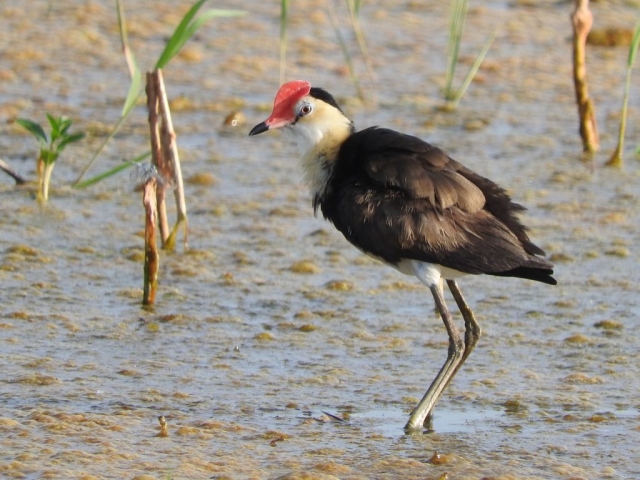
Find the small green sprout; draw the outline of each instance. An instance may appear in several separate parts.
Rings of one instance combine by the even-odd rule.
[[[16,123],[20,125],[33,134],[39,142],[40,147],[36,170],[38,174],[39,186],[37,197],[41,203],[45,203],[48,199],[48,192],[50,179],[55,163],[66,146],[70,144],[78,141],[84,137],[84,133],[68,133],[73,120],[63,116],[55,117],[48,113],[46,115],[51,127],[51,133],[49,139],[40,124],[28,119],[20,118],[16,119]]]

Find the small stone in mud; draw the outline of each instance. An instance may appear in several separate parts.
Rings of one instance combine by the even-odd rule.
[[[608,413],[604,413],[606,414],[595,414],[590,417],[589,417],[588,421],[591,423],[600,423],[615,419],[616,418],[614,414]]]
[[[606,330],[621,330],[625,327],[624,326],[621,322],[608,319],[610,320],[603,320],[595,323],[594,326],[596,328],[600,328]]]
[[[227,126],[235,127],[244,125],[246,122],[246,118],[244,114],[239,111],[235,111],[237,112],[233,112],[226,116],[223,122],[224,125]]]
[[[553,303],[554,306],[560,308],[575,308],[576,306],[576,302],[572,300],[560,300]]]
[[[289,270],[295,273],[304,274],[315,274],[321,272],[320,268],[317,264],[312,261],[307,260],[295,261],[290,267]]]
[[[526,406],[519,401],[521,400],[515,399],[511,399],[506,401],[502,404],[505,408],[506,413],[518,413],[527,410]]]
[[[345,281],[335,280],[337,281],[332,281],[325,284],[325,287],[330,290],[337,291],[349,291],[353,289],[353,285],[351,282]]]
[[[621,258],[625,258],[629,256],[629,252],[628,248],[621,246],[616,246],[606,251],[605,250],[605,254],[611,256],[616,256]]]
[[[275,339],[274,335],[268,332],[262,332],[258,334],[257,334],[254,338],[259,341],[271,341],[275,340]]]
[[[584,344],[591,343],[591,339],[588,337],[582,334],[575,334],[567,338],[563,341],[567,343],[580,344]]]
[[[587,36],[587,44],[597,46],[610,47],[625,46],[629,46],[634,32],[630,29],[614,27],[605,27],[607,28],[596,29],[592,29]]]
[[[434,465],[442,465],[450,463],[453,459],[453,457],[449,454],[442,454],[436,451],[428,461],[427,459],[427,463],[430,463]]]
[[[575,259],[571,256],[567,254],[558,252],[559,253],[555,253],[550,256],[550,261],[553,263],[566,263],[573,262]]]
[[[215,176],[208,172],[199,172],[192,175],[186,179],[186,183],[193,185],[204,186],[211,186],[216,184],[218,180]]]
[[[7,253],[16,253],[25,256],[37,256],[41,253],[36,249],[24,244],[17,244],[9,247],[4,251]]]
[[[317,328],[315,325],[311,324],[306,324],[299,327],[299,330],[303,332],[311,332],[316,330]]]
[[[568,376],[564,379],[564,382],[570,384],[601,384],[605,381],[601,378],[596,376],[592,377],[581,373],[576,373]]]

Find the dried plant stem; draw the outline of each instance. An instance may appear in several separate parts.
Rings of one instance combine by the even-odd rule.
[[[169,106],[162,76],[161,69],[147,73],[147,91],[152,153],[152,162],[166,183],[158,186],[157,193],[159,219],[163,248],[170,250],[175,249],[175,239],[180,228],[184,224],[185,240],[185,248],[187,244],[187,229],[188,225],[186,203],[184,195],[184,188],[176,140],[176,135],[173,129]],[[171,185],[174,190],[177,212],[177,219],[173,229],[169,232],[165,201],[167,187],[163,185]]]
[[[167,165],[171,173],[170,180],[174,190],[174,197],[176,202],[177,214],[177,220],[171,233],[164,244],[164,248],[172,250],[175,248],[175,239],[181,226],[184,225],[184,240],[185,248],[187,247],[188,233],[188,224],[186,203],[184,193],[184,187],[176,139],[176,135],[172,123],[170,109],[162,77],[161,70],[158,69],[160,109],[163,121],[161,124],[161,143]]]
[[[576,7],[571,17],[574,30],[573,43],[573,68],[574,82],[580,122],[580,133],[582,140],[584,151],[590,153],[597,151],[599,147],[599,141],[595,113],[595,109],[588,93],[588,87],[586,77],[586,58],[585,53],[587,36],[593,24],[593,16],[589,8],[589,0],[575,0]]]
[[[158,276],[159,258],[156,242],[156,226],[157,212],[156,193],[157,181],[154,176],[150,176],[145,182],[143,188],[143,203],[145,211],[145,251],[144,274],[143,305],[153,305],[155,300]]]
[[[12,169],[7,163],[0,159],[0,169],[6,173],[14,179],[17,185],[25,184],[27,181],[21,176]]]
[[[169,179],[169,176],[165,176],[164,161],[160,137],[159,106],[159,95],[158,76],[151,72],[147,72],[147,81],[146,88],[148,112],[148,118],[150,129],[151,157],[152,165],[154,165],[163,178]],[[156,190],[156,199],[157,205],[159,226],[163,246],[169,235],[169,228],[166,210],[165,193],[168,182],[163,182]]]

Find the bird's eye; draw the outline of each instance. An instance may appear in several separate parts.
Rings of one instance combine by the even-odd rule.
[[[302,115],[302,116],[310,114],[312,112],[313,108],[310,104],[305,104],[301,106],[300,111],[300,115]]]

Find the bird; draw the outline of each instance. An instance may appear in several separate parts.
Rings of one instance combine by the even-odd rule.
[[[528,238],[527,229],[518,216],[526,208],[513,202],[505,189],[461,164],[439,148],[419,138],[390,129],[374,126],[358,131],[330,93],[303,80],[294,80],[283,84],[277,92],[270,116],[250,130],[249,137],[277,128],[287,132],[298,148],[305,180],[310,189],[314,214],[319,212],[357,249],[405,274],[414,276],[429,288],[448,334],[449,344],[446,360],[406,423],[405,432],[433,431],[433,407],[479,341],[481,329],[456,280],[466,275],[486,275],[521,278],[554,285],[553,264],[544,258],[545,252]],[[464,321],[465,330],[462,336],[445,302],[443,285],[445,281]]]

